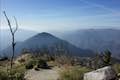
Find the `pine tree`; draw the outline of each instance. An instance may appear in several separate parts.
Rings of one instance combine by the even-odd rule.
[[[103,58],[103,66],[107,66],[111,65],[111,57],[112,53],[108,50],[107,49],[104,53]]]

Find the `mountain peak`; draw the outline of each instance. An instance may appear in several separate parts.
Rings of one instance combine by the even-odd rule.
[[[53,37],[53,35],[49,33],[45,32],[41,32],[43,33],[39,33],[34,37]]]
[[[39,33],[39,35],[42,35],[47,36],[52,34],[45,32],[41,32],[43,33]]]

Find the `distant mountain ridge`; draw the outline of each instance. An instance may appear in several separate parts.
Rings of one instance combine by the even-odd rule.
[[[22,42],[17,44],[16,47],[16,52],[17,54],[15,55],[19,55],[23,49],[27,49],[31,51],[42,50],[43,47],[47,47],[49,51],[50,50],[52,54],[54,52],[51,50],[58,48],[62,49],[67,50],[69,51],[69,55],[78,56],[88,56],[86,57],[94,55],[92,51],[90,50],[82,49],[75,46],[66,41],[54,36],[51,34],[44,32],[42,33],[38,33],[37,35],[33,36],[30,38]],[[11,51],[11,47],[9,47],[2,51],[4,53],[10,53],[5,55],[10,55]]]
[[[67,41],[71,44],[78,48],[91,50],[95,52],[99,52],[99,53],[107,49],[109,49],[113,54],[113,56],[120,58],[120,40],[119,42],[120,38],[120,29],[83,29],[79,30],[73,31],[68,31],[67,33],[67,31],[63,33],[56,32],[55,34],[54,32],[52,33],[56,36],[53,37],[57,36],[62,39]],[[20,46],[21,44],[26,42],[27,44],[27,39],[29,42],[30,37],[33,38],[31,37],[35,37],[39,35],[44,36],[46,35],[44,34],[40,35],[42,34],[40,33],[37,35],[34,34],[38,34],[36,33],[38,32],[32,32],[32,33],[31,35],[31,31],[27,33],[26,29],[25,31],[22,32],[25,32],[21,34],[21,31],[20,34],[22,35],[20,36],[15,35],[19,38],[15,40],[22,40],[22,38],[21,37],[25,38],[24,39],[22,43],[21,41],[19,45],[19,42],[16,43]],[[5,41],[7,40],[8,42],[10,39],[10,38],[11,37],[6,37],[8,38],[9,38],[9,39],[8,39],[4,38],[2,40]],[[3,45],[6,42],[2,42]],[[29,35],[24,35],[26,33]],[[50,34],[49,36],[54,36]],[[3,47],[1,44],[0,47]],[[36,35],[34,36],[32,35]],[[1,41],[1,38],[0,39]],[[9,45],[10,47],[10,44]]]
[[[68,41],[74,45],[75,45],[80,48],[86,49],[90,49],[97,52],[101,52],[107,49],[108,49],[114,54],[112,55],[118,57],[120,54],[120,30],[118,29],[84,29],[82,30],[75,30],[77,31],[66,32],[64,35],[63,33],[61,38]]]

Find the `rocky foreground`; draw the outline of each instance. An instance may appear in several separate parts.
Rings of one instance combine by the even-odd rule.
[[[84,80],[119,80],[117,75],[113,68],[109,66],[103,68],[90,72],[84,74]],[[28,71],[26,74],[25,78],[28,80],[58,80],[59,77],[58,70],[57,68],[52,68],[54,69],[50,69],[46,70],[42,69],[40,71],[36,71],[33,69]]]
[[[90,72],[89,72],[85,74],[84,75],[84,80],[118,80],[117,74],[113,69],[112,67],[108,66],[103,68]],[[119,78],[119,80],[120,80],[120,79]]]

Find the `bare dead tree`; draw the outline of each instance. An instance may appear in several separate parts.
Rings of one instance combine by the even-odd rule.
[[[10,62],[10,66],[11,64],[10,69],[12,70],[13,65],[13,61],[15,53],[15,44],[16,46],[15,38],[15,34],[18,29],[18,24],[16,18],[14,17],[15,22],[16,26],[14,30],[12,27],[10,21],[7,16],[5,11],[3,12],[4,14],[6,19],[11,33],[12,37],[12,54]]]

